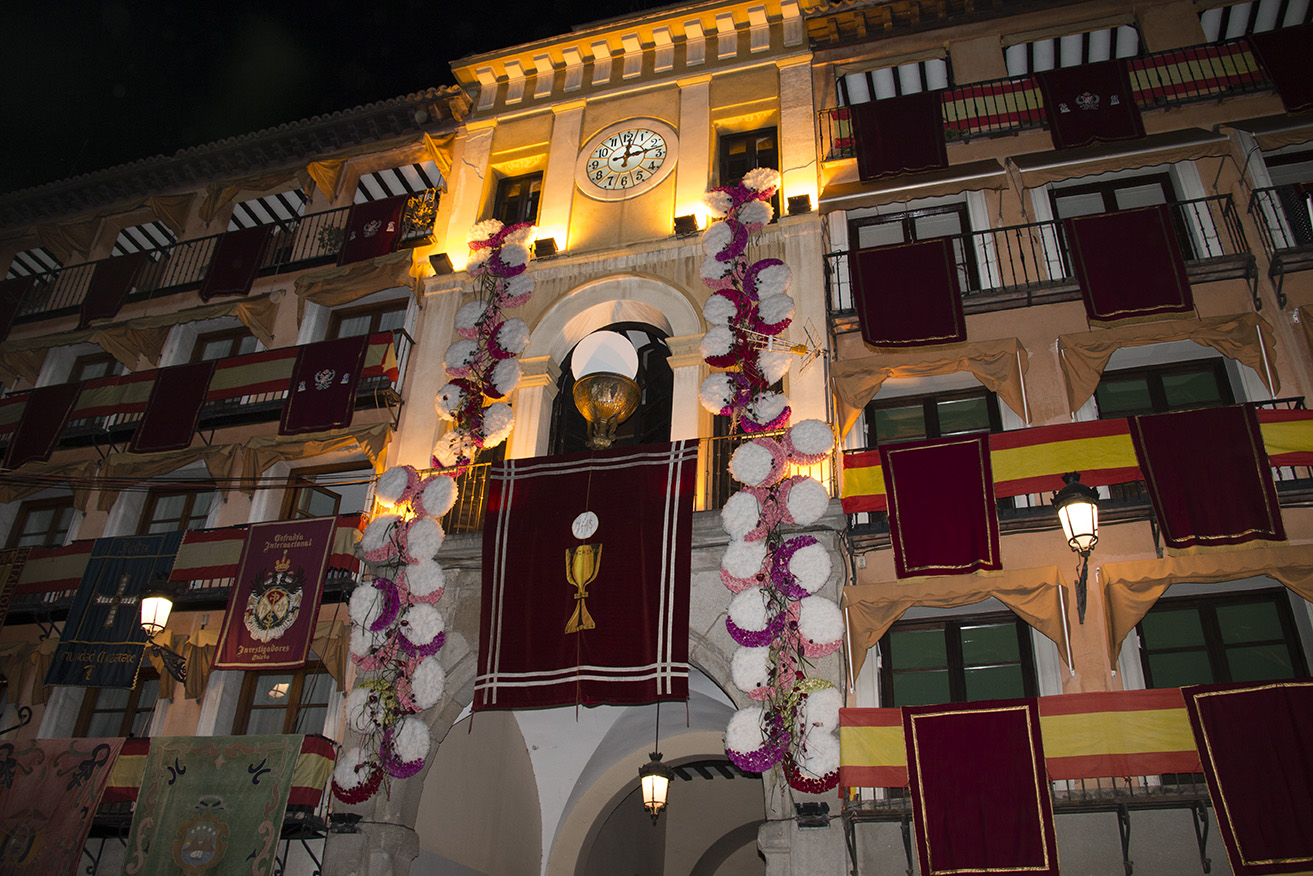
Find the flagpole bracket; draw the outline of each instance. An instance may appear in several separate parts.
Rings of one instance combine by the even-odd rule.
[[[18,723],[6,728],[0,730],[0,736],[5,735],[12,731],[17,730],[31,723],[33,714],[31,709],[28,705],[17,706]]]
[[[184,657],[171,649],[152,640],[147,644],[153,655],[159,658],[168,674],[176,681],[180,683],[186,683],[186,662]]]

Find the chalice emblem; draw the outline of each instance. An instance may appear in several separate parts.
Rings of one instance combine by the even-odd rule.
[[[566,582],[575,588],[575,608],[565,628],[565,634],[596,628],[595,622],[589,613],[585,601],[588,595],[587,587],[595,580],[600,568],[602,544],[583,544],[566,550]],[[589,538],[597,529],[599,523],[595,513],[587,511],[578,516],[572,524],[573,535],[581,539]]]

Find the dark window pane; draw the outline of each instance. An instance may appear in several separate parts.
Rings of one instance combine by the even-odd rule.
[[[899,706],[908,706],[952,702],[949,673],[947,670],[935,671],[904,672],[895,674],[893,678],[893,702]]]
[[[327,712],[327,708],[317,706],[315,707],[305,707],[298,711],[292,733],[323,733]]]
[[[246,731],[246,735],[271,734],[282,734],[286,714],[284,709],[253,709],[249,717]]]
[[[961,634],[963,661],[966,666],[976,666],[988,664],[1015,663],[1020,660],[1016,626],[1010,624],[963,627]]]
[[[898,408],[886,408],[874,409],[873,425],[876,443],[914,439],[926,437],[926,428],[923,408],[919,403],[913,406]]]
[[[1217,606],[1216,612],[1222,640],[1226,644],[1271,641],[1283,639],[1284,633],[1276,604],[1270,601]]]
[[[100,710],[111,709],[126,709],[132,692],[128,689],[112,688],[98,688],[99,694],[96,701],[96,708]]]
[[[1105,377],[1099,384],[1096,391],[1097,404],[1101,416],[1107,418],[1122,416],[1134,413],[1148,412],[1153,410],[1149,387],[1148,378],[1143,376],[1122,377]]]
[[[98,712],[93,714],[87,726],[85,736],[90,738],[111,737],[116,737],[120,735],[123,712]]]
[[[948,665],[944,631],[940,629],[902,631],[891,634],[891,666],[896,670],[913,668],[940,667]]]
[[[942,401],[937,403],[940,435],[945,436],[980,431],[989,431],[991,426],[988,401],[985,396]]]
[[[1226,658],[1232,682],[1262,681],[1293,678],[1295,674],[1287,645],[1283,642],[1279,643],[1226,648]]]
[[[1217,383],[1214,371],[1210,368],[1207,372],[1165,373],[1161,376],[1165,399],[1169,408],[1194,407],[1223,404],[1223,398]]]
[[[1202,650],[1150,655],[1148,659],[1153,688],[1178,687],[1195,684],[1206,684],[1215,682],[1207,653]]]
[[[1177,647],[1203,646],[1204,638],[1202,626],[1197,610],[1192,609],[1155,609],[1148,614],[1141,623],[1141,630],[1146,646],[1155,650]]]
[[[1016,698],[1025,696],[1024,680],[1020,666],[1013,665],[972,668],[965,669],[966,697],[968,701]]]

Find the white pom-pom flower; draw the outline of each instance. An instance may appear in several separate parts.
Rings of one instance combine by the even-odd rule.
[[[699,347],[703,359],[724,356],[729,353],[735,341],[735,334],[728,326],[716,325],[711,327],[703,337]]]
[[[431,735],[428,727],[422,719],[416,716],[407,716],[398,722],[392,740],[392,749],[397,759],[404,763],[423,760],[427,757],[431,746]]]
[[[792,297],[786,294],[771,294],[760,298],[758,304],[758,315],[762,323],[774,326],[791,319],[795,312],[795,303]]]
[[[763,711],[761,707],[754,706],[737,710],[730,720],[725,733],[725,747],[730,750],[742,753],[748,753],[760,749],[765,743],[761,728]]]
[[[519,355],[527,345],[530,335],[529,329],[526,322],[519,318],[510,318],[505,321],[495,334],[496,345],[511,355]]]
[[[791,367],[793,359],[793,353],[785,351],[772,351],[766,350],[758,353],[758,365],[768,385],[776,383],[786,375]]]
[[[410,607],[401,615],[400,624],[402,633],[409,642],[420,647],[428,645],[441,633],[445,631],[445,621],[441,613],[431,604],[421,603]]]
[[[428,597],[445,587],[445,574],[440,564],[434,560],[421,560],[405,569],[407,586],[412,596],[420,598]]]
[[[466,391],[457,384],[448,383],[439,389],[435,396],[435,409],[441,418],[449,421],[454,419],[456,414],[466,401]]]
[[[737,308],[733,302],[725,296],[717,293],[710,295],[703,307],[703,314],[708,323],[712,325],[726,325],[737,315]]]
[[[737,219],[745,225],[764,225],[770,222],[774,215],[773,206],[767,201],[752,201],[742,206],[738,211]]]
[[[804,755],[798,766],[804,772],[817,779],[824,778],[839,768],[840,762],[840,746],[838,738],[832,733],[815,733],[808,736]]]
[[[703,203],[709,210],[718,215],[723,215],[730,209],[733,203],[731,195],[727,192],[715,191],[708,191],[703,194],[702,199]]]
[[[830,452],[835,443],[833,430],[825,421],[817,419],[806,419],[793,424],[787,433],[786,447],[794,461],[806,464],[818,461]]]
[[[828,508],[830,499],[823,485],[814,478],[809,478],[794,483],[787,492],[786,505],[790,516],[796,525],[805,526],[814,523],[822,517]]]
[[[829,579],[832,569],[832,560],[828,551],[823,544],[816,543],[804,546],[793,553],[788,562],[788,570],[794,577],[798,585],[811,594],[816,593]]]
[[[530,249],[523,243],[504,243],[499,252],[499,257],[502,263],[510,267],[517,267],[526,265],[530,257]]]
[[[761,509],[760,502],[756,496],[746,491],[740,491],[731,496],[722,508],[721,517],[723,530],[734,539],[741,540],[747,533],[756,528],[760,521]]]
[[[517,306],[525,302],[535,289],[535,278],[527,272],[506,279],[504,287],[507,306]]]
[[[751,169],[741,180],[745,187],[753,191],[760,192],[779,187],[780,175],[777,170],[765,167]]]
[[[435,517],[425,517],[413,520],[407,529],[406,546],[406,552],[410,558],[418,560],[433,559],[444,542],[445,534],[442,527]]]
[[[785,461],[783,449],[778,443],[770,439],[758,439],[739,446],[731,456],[730,465],[731,473],[734,478],[750,486],[764,486],[775,482],[782,472]]]
[[[382,716],[382,710],[377,693],[370,688],[358,687],[348,695],[345,705],[346,716],[348,727],[358,732],[367,733],[374,729],[379,723]]]
[[[733,577],[743,579],[749,578],[757,574],[762,568],[767,556],[767,547],[765,541],[751,541],[731,540],[722,557],[721,566],[724,571]]]
[[[740,629],[750,632],[757,632],[765,630],[770,620],[767,597],[763,587],[749,587],[736,595],[731,601],[728,611],[729,619]]]
[[[732,263],[719,261],[713,256],[709,256],[704,259],[701,268],[701,276],[704,281],[715,282],[723,280],[728,276],[732,268]]]
[[[837,688],[825,688],[808,693],[805,704],[805,721],[808,726],[823,731],[833,731],[839,727],[839,712],[843,704],[843,698]]]
[[[349,600],[349,616],[356,625],[367,627],[377,619],[381,613],[384,596],[377,587],[370,583],[355,588]]]
[[[791,283],[792,271],[788,265],[782,263],[769,265],[758,272],[755,278],[755,290],[759,299],[763,299],[773,295],[786,293]]]
[[[756,423],[764,425],[770,423],[782,414],[788,403],[788,398],[781,393],[767,391],[758,394],[748,406],[747,413]]]
[[[740,648],[735,652],[731,661],[731,678],[736,687],[745,692],[751,692],[766,686],[769,682],[770,665],[769,646],[753,648]]]
[[[356,657],[363,658],[371,654],[384,643],[384,633],[374,633],[361,626],[353,624],[349,640],[350,653]]]
[[[411,684],[415,705],[421,710],[426,710],[440,703],[445,691],[446,673],[435,655],[431,655],[420,662],[411,677]]]
[[[355,790],[369,780],[375,771],[375,767],[369,762],[369,755],[361,747],[353,747],[340,752],[333,773],[333,781],[340,788],[345,791]]]
[[[484,440],[484,447],[494,447],[500,444],[508,438],[514,426],[514,415],[511,406],[504,403],[496,403],[485,409],[483,418]]]
[[[472,460],[479,448],[470,437],[457,430],[451,430],[438,439],[433,449],[433,456],[440,468],[449,468],[455,466],[460,459]]]
[[[375,497],[388,504],[394,505],[409,498],[408,494],[412,491],[417,482],[417,474],[414,468],[409,466],[392,466],[378,477],[375,486]]]
[[[435,476],[424,482],[419,495],[419,501],[426,515],[436,517],[442,517],[453,507],[457,497],[457,486],[454,478],[447,476]]]
[[[459,308],[454,320],[456,330],[464,337],[469,338],[473,337],[479,322],[487,311],[487,302],[478,300],[466,303]]]
[[[703,234],[701,241],[704,253],[713,256],[728,247],[732,239],[732,231],[725,222],[715,222],[710,225]]]
[[[712,374],[705,378],[700,387],[699,397],[703,407],[714,414],[720,414],[731,403],[735,396],[735,387],[732,379],[729,374],[721,372]]]
[[[447,370],[452,373],[464,372],[471,366],[478,352],[478,345],[474,340],[462,339],[454,342],[448,349],[444,357],[444,364]]]
[[[519,360],[514,358],[502,360],[495,365],[491,374],[491,383],[495,393],[494,397],[500,398],[508,395],[514,390],[520,381],[522,372]]]
[[[398,514],[381,514],[372,519],[362,534],[359,547],[365,559],[370,562],[381,562],[393,556],[398,552],[394,537],[401,520]]]
[[[483,248],[471,252],[466,265],[467,272],[474,274],[478,272],[485,267],[492,254],[491,248]]]
[[[500,232],[504,226],[500,220],[494,219],[488,219],[475,224],[468,233],[467,238],[467,242],[471,244],[477,243],[488,240]]]
[[[521,227],[515,229],[507,233],[502,239],[504,244],[510,243],[521,244],[527,244],[536,238],[539,230],[536,225],[528,224],[522,224]]]
[[[798,604],[799,609],[798,630],[803,637],[818,645],[826,645],[842,641],[845,628],[841,609],[834,601],[822,596],[813,595],[800,600]]]

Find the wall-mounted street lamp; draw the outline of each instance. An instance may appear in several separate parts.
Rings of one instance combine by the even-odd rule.
[[[1080,483],[1080,472],[1073,472],[1062,475],[1066,486],[1053,494],[1053,502],[1069,545],[1082,559],[1076,587],[1078,616],[1080,623],[1084,623],[1087,598],[1088,559],[1098,540],[1098,514],[1097,491],[1092,487]]]
[[[147,646],[153,654],[159,657],[169,675],[179,682],[185,682],[186,676],[185,658],[167,647],[154,641],[155,637],[164,631],[173,607],[173,591],[164,582],[159,582],[142,591],[140,598],[141,625],[148,638]]]

